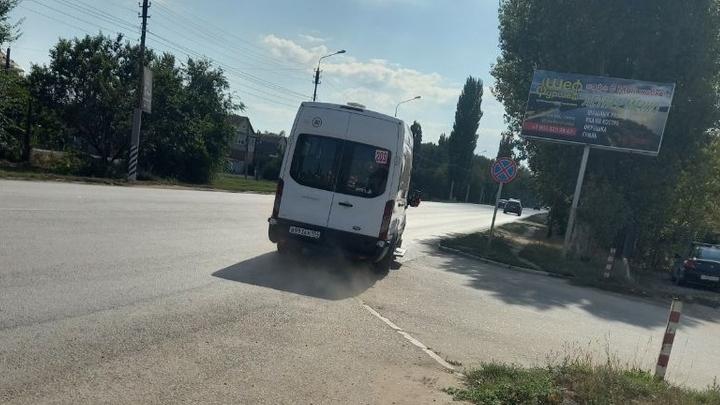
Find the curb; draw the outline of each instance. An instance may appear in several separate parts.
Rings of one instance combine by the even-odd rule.
[[[442,243],[438,243],[438,248],[442,251],[452,253],[474,259],[485,263],[494,265],[512,270],[531,274],[557,278],[568,279],[572,278],[571,276],[539,270],[537,270],[525,267],[511,265],[504,263],[495,261],[479,256],[456,249],[443,246]]]

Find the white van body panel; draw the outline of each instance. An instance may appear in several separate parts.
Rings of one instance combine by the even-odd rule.
[[[318,135],[341,139],[345,139],[350,116],[347,112],[314,107],[307,107],[303,105],[298,113],[281,169],[281,177],[284,182],[283,198],[281,202],[279,214],[280,218],[299,221],[310,224],[324,227],[328,226],[328,219],[334,192],[305,186],[296,182],[289,174],[291,161],[294,154],[298,135],[305,133]],[[317,127],[313,126],[313,120],[318,118],[322,119],[322,124]]]
[[[351,114],[346,139],[350,141],[386,149],[390,151],[388,176],[384,193],[372,198],[336,193],[331,207],[328,227],[332,229],[376,237],[379,235],[384,209],[388,200],[394,199],[397,185],[395,179],[399,170],[397,163],[399,163],[398,155],[399,132],[403,127],[397,123],[360,114]]]

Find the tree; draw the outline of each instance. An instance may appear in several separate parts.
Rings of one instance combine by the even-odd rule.
[[[27,89],[27,84],[23,77],[14,71],[8,72],[0,72],[0,159],[18,160],[21,155],[21,138],[25,131],[24,127],[29,96]]]
[[[478,138],[477,131],[482,114],[481,106],[483,91],[483,82],[470,76],[468,77],[458,100],[453,129],[448,140],[449,171],[450,181],[455,183],[455,195],[460,195],[459,190],[463,189],[469,180],[469,173]]]
[[[125,174],[125,165],[116,163],[127,158],[132,110],[136,102],[139,47],[126,44],[121,36],[111,38],[100,35],[71,40],[61,40],[51,51],[51,63],[47,66],[34,66],[30,78],[33,94],[43,108],[41,116],[51,122],[56,119],[63,125],[53,125],[56,130],[64,132],[64,136],[53,135],[48,131],[41,132],[41,144],[64,145],[71,139],[85,156],[88,163],[85,174],[120,175]],[[223,71],[212,66],[209,61],[188,59],[186,65],[178,65],[174,57],[168,53],[158,57],[148,49],[145,58],[154,73],[153,94],[153,112],[144,118],[140,152],[140,165],[141,173],[199,183],[206,182],[222,167],[233,130],[227,121],[228,115],[236,109],[243,109],[244,105],[234,103],[228,92],[228,83]]]
[[[688,169],[709,163],[701,159],[713,136],[707,132],[719,119],[717,86],[720,62],[720,17],[717,0],[682,2],[670,0],[638,0],[629,3],[623,0],[571,2],[560,0],[535,1],[527,0],[505,0],[500,9],[501,55],[493,69],[496,96],[505,106],[510,132],[518,135],[523,117],[533,70],[541,69],[662,82],[676,82],[676,91],[660,154],[657,158],[635,157],[616,152],[596,151],[591,152],[578,218],[601,237],[595,241],[607,247],[607,236],[629,227],[637,229],[637,260],[649,266],[659,265],[678,240],[676,236],[709,219],[703,215],[683,225],[672,221],[692,204],[683,200],[683,179]],[[530,141],[523,146],[545,202],[552,204],[552,219],[564,226],[582,151],[577,147]],[[597,211],[592,198],[606,198],[619,207],[629,207],[624,216],[613,210]]]
[[[11,42],[18,37],[17,29],[20,23],[21,22],[14,23],[14,24],[9,21],[9,14],[18,4],[20,0],[0,0],[0,46],[1,46],[8,42]]]
[[[146,117],[144,130],[145,138],[141,144],[140,157],[141,170],[163,177],[174,177],[186,182],[201,183],[208,182],[213,175],[221,170],[233,132],[227,118],[235,110],[244,108],[244,104],[235,104],[227,93],[228,85],[222,70],[213,68],[209,61],[188,59],[186,66],[178,66],[173,55],[165,54],[151,64],[154,73],[153,112]]]
[[[514,151],[515,146],[513,140],[513,135],[511,131],[506,131],[501,134],[501,138],[497,155],[498,158],[503,157],[508,157],[515,160]]]
[[[127,153],[128,134],[130,130],[131,112],[135,100],[137,77],[136,50],[128,44],[124,43],[121,34],[113,39],[100,35],[70,40],[61,39],[50,52],[51,61],[49,66],[33,66],[30,79],[34,95],[43,107],[56,111],[67,127],[70,135],[79,141],[83,151],[100,157],[99,163],[105,175],[109,174],[114,161]]]
[[[415,168],[419,167],[419,161],[421,157],[422,151],[422,128],[420,124],[416,121],[414,121],[410,128],[412,134],[413,140],[413,157],[412,161],[413,169],[413,174],[416,172]],[[411,176],[411,190],[415,187],[413,178]]]

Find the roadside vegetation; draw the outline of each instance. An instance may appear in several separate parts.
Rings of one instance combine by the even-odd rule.
[[[35,64],[26,72],[13,68],[0,72],[0,177],[11,178],[66,180],[124,185],[128,169],[129,142],[133,111],[138,99],[138,68],[141,58],[139,46],[127,40],[121,35],[112,36],[101,34],[72,38],[61,38],[49,51],[48,64]],[[205,58],[176,58],[172,53],[158,53],[148,47],[142,58],[153,74],[152,112],[143,115],[138,172],[140,184],[185,184],[236,191],[272,192],[279,167],[278,157],[249,165],[251,176],[257,165],[263,167],[258,177],[272,180],[253,183],[225,174],[230,145],[236,133],[232,118],[246,107],[231,91],[226,72]],[[21,33],[21,22],[10,21],[10,12],[20,3],[16,0],[0,0],[0,46],[11,44]]]
[[[708,240],[720,227],[720,183],[716,180],[720,167],[720,139],[717,128],[720,111],[717,92],[706,90],[717,88],[720,77],[720,3],[715,0],[680,2],[669,0],[639,0],[629,7],[626,2],[589,1],[585,2],[508,0],[500,3],[499,25],[501,54],[491,72],[495,79],[494,94],[503,105],[508,126],[507,136],[514,156],[526,161],[533,174],[534,184],[542,202],[550,207],[550,234],[562,234],[565,230],[582,152],[581,146],[524,140],[520,135],[534,69],[670,83],[675,83],[675,92],[659,155],[655,157],[632,155],[615,151],[592,150],[590,154],[571,249],[573,256],[584,257],[600,252],[596,259],[602,260],[611,247],[626,247],[625,255],[634,267],[649,270],[664,269],[672,263],[674,253],[685,254],[692,240]],[[583,29],[569,29],[569,21],[579,22]],[[686,44],[698,44],[690,49]]]
[[[620,259],[616,260],[608,278],[604,277],[607,253],[603,257],[599,251],[586,256],[565,258],[562,253],[563,238],[559,235],[548,236],[547,214],[538,214],[518,221],[496,227],[496,233],[490,248],[487,242],[487,231],[449,237],[441,241],[441,246],[445,247],[504,264],[538,270],[568,278],[573,283],[631,295],[661,300],[665,303],[673,297],[680,297],[686,302],[693,302],[713,307],[720,307],[720,293],[709,289],[682,287],[671,284],[669,277],[669,268],[662,272],[649,270],[642,268],[626,268]]]
[[[681,405],[720,404],[720,386],[715,385],[703,390],[696,390],[675,386],[655,378],[648,372],[635,368],[622,366],[618,361],[610,361],[600,364],[595,364],[585,356],[580,358],[566,358],[559,362],[543,367],[526,367],[496,363],[488,363],[465,372],[464,387],[446,389],[455,399],[478,404],[498,405],[505,404],[549,405],[592,404],[670,404]]]
[[[9,164],[0,161],[0,179],[46,181],[71,182],[125,186],[183,187],[197,189],[202,189],[235,192],[249,192],[271,194],[275,192],[277,182],[266,180],[256,180],[236,175],[221,173],[214,176],[208,184],[197,184],[182,182],[173,179],[155,178],[142,178],[131,184],[123,178],[114,178],[83,176],[53,172],[43,169]]]

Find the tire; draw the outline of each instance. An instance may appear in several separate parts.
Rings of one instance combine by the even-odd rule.
[[[394,261],[394,252],[397,245],[396,243],[391,244],[387,253],[380,261],[374,262],[372,264],[373,272],[377,275],[386,275],[389,271]]]

